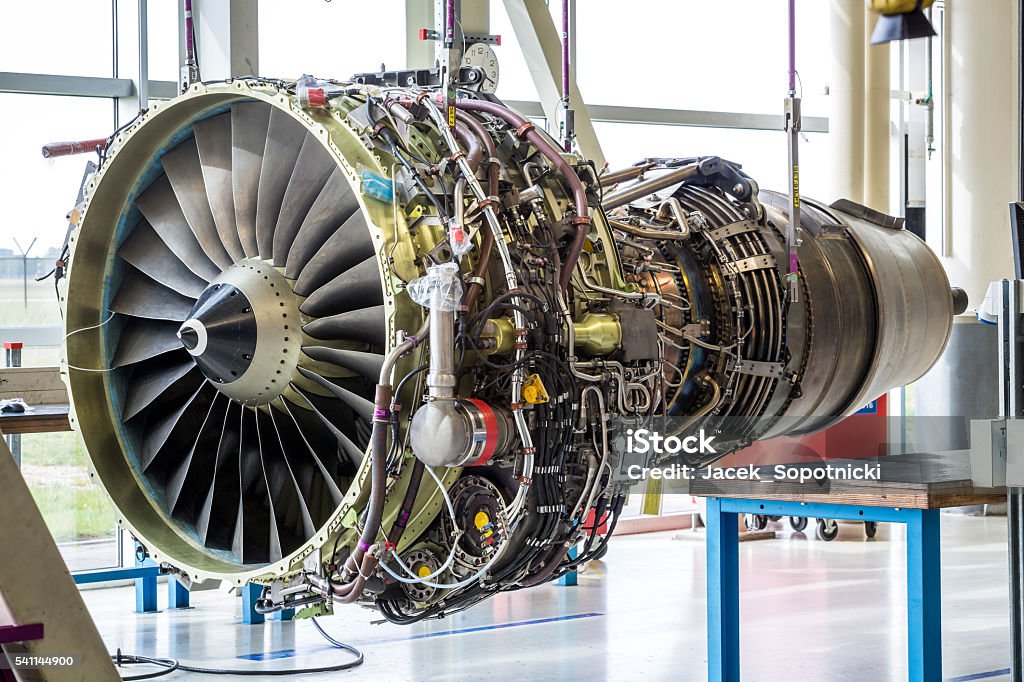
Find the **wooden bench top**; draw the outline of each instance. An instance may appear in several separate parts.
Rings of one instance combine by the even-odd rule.
[[[971,481],[968,450],[939,453],[912,453],[867,459],[858,459],[781,465],[788,471],[821,469],[828,465],[835,467],[874,465],[879,464],[880,480],[831,480],[826,482],[810,481],[800,484],[796,482],[779,482],[774,480],[774,466],[756,467],[764,480],[703,480],[703,470],[689,485],[690,494],[701,496],[874,506],[921,509],[943,508],[1006,502],[1006,491],[1002,488],[976,488]]]
[[[23,413],[0,413],[0,432],[9,435],[14,434],[41,433],[65,431],[70,431],[71,427],[69,419],[69,405],[65,404],[55,405],[38,405]]]

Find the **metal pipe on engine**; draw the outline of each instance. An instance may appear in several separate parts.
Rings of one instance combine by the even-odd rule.
[[[692,163],[669,171],[651,179],[633,185],[628,188],[605,197],[601,206],[607,211],[622,206],[660,190],[692,178],[698,174],[699,163]]]

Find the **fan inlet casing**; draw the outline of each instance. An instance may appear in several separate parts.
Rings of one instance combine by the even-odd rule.
[[[361,195],[359,171],[388,175],[341,113],[312,114],[299,108],[294,96],[258,81],[237,81],[218,85],[196,85],[174,101],[157,104],[114,139],[100,172],[89,182],[84,216],[71,238],[72,258],[61,299],[66,311],[65,377],[72,400],[72,425],[82,433],[95,476],[110,496],[120,525],[149,547],[153,559],[174,566],[185,581],[226,580],[234,584],[286,575],[319,558],[324,544],[350,541],[369,490],[366,457],[374,384],[397,329],[417,326],[419,308],[399,295],[385,247],[405,225],[392,206]],[[431,522],[441,504],[428,492],[410,524],[411,536]]]

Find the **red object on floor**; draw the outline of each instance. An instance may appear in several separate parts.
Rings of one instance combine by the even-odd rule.
[[[738,467],[750,464],[763,465],[810,462],[828,460],[868,458],[880,457],[888,454],[887,410],[887,395],[883,395],[858,412],[823,431],[806,436],[777,438],[758,442],[723,459],[715,464],[721,467]]]
[[[595,511],[592,507],[588,512],[584,522],[583,527],[588,533],[594,528],[594,519]],[[606,534],[608,530],[608,515],[606,512],[598,525],[597,532],[602,535]]]

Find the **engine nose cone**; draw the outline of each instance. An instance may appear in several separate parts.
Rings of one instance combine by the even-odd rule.
[[[206,348],[200,348],[201,343],[200,334],[204,335],[202,345],[205,346],[205,329],[198,320],[187,320],[177,332],[177,337],[189,353],[195,356],[201,355]]]
[[[187,319],[178,330],[178,337],[206,376],[215,384],[229,384],[238,380],[250,366],[256,349],[257,339],[257,321],[252,305],[245,294],[232,284],[214,282],[200,296]]]

